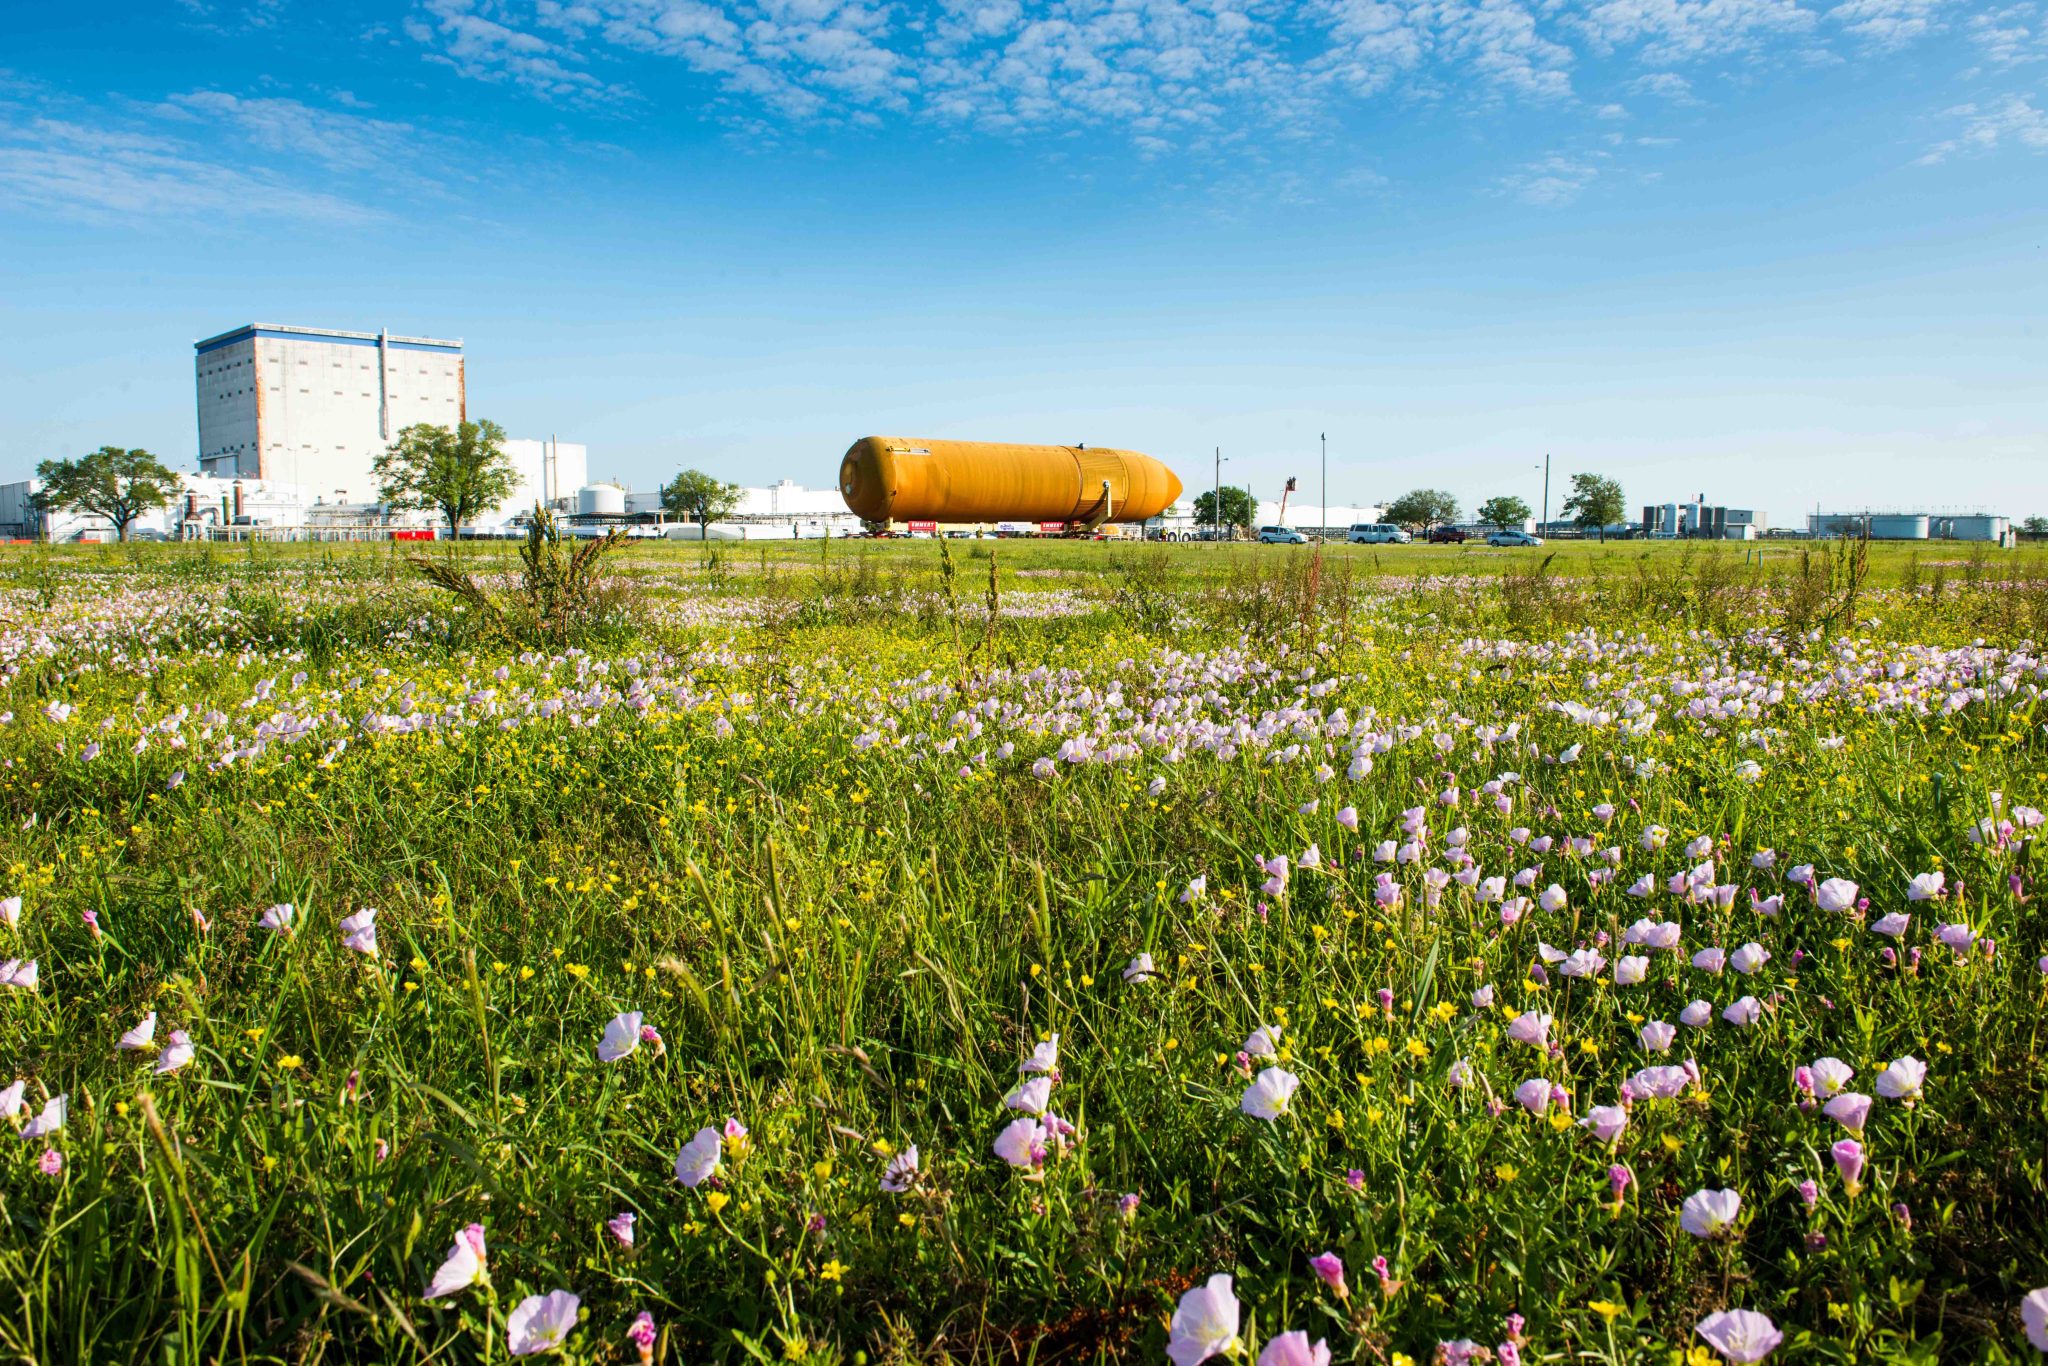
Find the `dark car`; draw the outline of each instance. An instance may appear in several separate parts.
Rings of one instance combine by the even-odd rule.
[[[1467,533],[1455,527],[1444,526],[1435,528],[1428,533],[1427,539],[1428,543],[1463,544],[1467,539]]]

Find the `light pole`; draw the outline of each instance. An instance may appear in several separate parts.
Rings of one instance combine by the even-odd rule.
[[[1320,525],[1319,540],[1326,539],[1328,527],[1327,478],[1327,432],[1319,434],[1319,441],[1321,445],[1321,499],[1322,505],[1319,521]]]
[[[1220,445],[1215,450],[1215,470],[1212,497],[1212,541],[1221,542],[1222,513],[1220,497],[1220,465],[1227,462],[1220,454]]]
[[[1550,471],[1551,454],[1546,451],[1541,468],[1543,472],[1542,516],[1539,526],[1539,534],[1547,534],[1548,526],[1548,491]]]
[[[1212,491],[1212,541],[1220,541],[1221,517],[1220,488],[1220,445],[1214,449],[1215,464],[1214,471],[1214,481]]]

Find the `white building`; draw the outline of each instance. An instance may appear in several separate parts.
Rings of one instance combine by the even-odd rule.
[[[576,492],[588,483],[588,447],[578,443],[562,443],[552,438],[546,440],[508,439],[503,445],[517,472],[519,486],[507,500],[479,520],[482,525],[503,525],[530,512],[537,501],[558,512],[574,512]]]
[[[784,478],[769,486],[739,488],[734,512],[714,526],[729,528],[733,539],[810,539],[847,534],[859,530],[861,520],[847,508],[837,488],[813,489]],[[630,517],[652,517],[667,523],[679,520],[663,512],[660,489],[629,491],[625,501],[625,514]]]
[[[1332,505],[1325,507],[1290,500],[1285,507],[1284,525],[1313,535],[1318,533],[1339,539],[1355,524],[1383,521],[1383,508],[1378,505]],[[1190,497],[1182,500],[1146,523],[1147,535],[1162,535],[1169,539],[1184,539],[1207,530],[1209,522],[1196,516],[1194,500]],[[1254,528],[1283,524],[1281,505],[1278,500],[1257,500],[1254,504]]]
[[[785,519],[841,519],[854,518],[837,488],[811,489],[784,478],[770,486],[758,488],[742,488],[740,500],[734,512],[734,518]]]
[[[305,525],[308,500],[305,490],[273,481],[216,477],[179,473],[177,490],[165,507],[144,512],[129,525],[129,539],[152,540],[207,537],[214,529],[229,527],[291,528]],[[115,541],[113,523],[104,517],[68,510],[40,513],[30,501],[43,482],[35,478],[0,485],[0,538],[46,540],[54,543]]]
[[[283,482],[309,490],[314,502],[368,503],[377,497],[370,464],[406,426],[424,422],[453,428],[466,418],[465,375],[461,341],[255,323],[195,343],[200,469],[204,475]]]

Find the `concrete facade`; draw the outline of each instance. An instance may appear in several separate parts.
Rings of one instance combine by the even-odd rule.
[[[460,341],[252,323],[195,344],[200,466],[206,476],[273,480],[306,488],[313,502],[372,502],[376,495],[371,463],[409,424],[424,423],[453,427],[467,418],[464,363]]]

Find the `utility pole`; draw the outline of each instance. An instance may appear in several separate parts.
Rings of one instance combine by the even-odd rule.
[[[1321,493],[1322,510],[1319,518],[1322,534],[1317,538],[1322,540],[1328,531],[1327,472],[1327,432],[1320,434],[1322,468],[1321,473],[1322,488]]]
[[[1543,517],[1539,531],[1543,534],[1548,534],[1548,493],[1550,478],[1550,469],[1551,455],[1547,451],[1544,456],[1543,475],[1543,493],[1542,497]]]
[[[1220,469],[1221,459],[1219,445],[1215,449],[1215,461],[1214,486],[1212,496],[1212,542],[1220,542],[1221,536]]]

